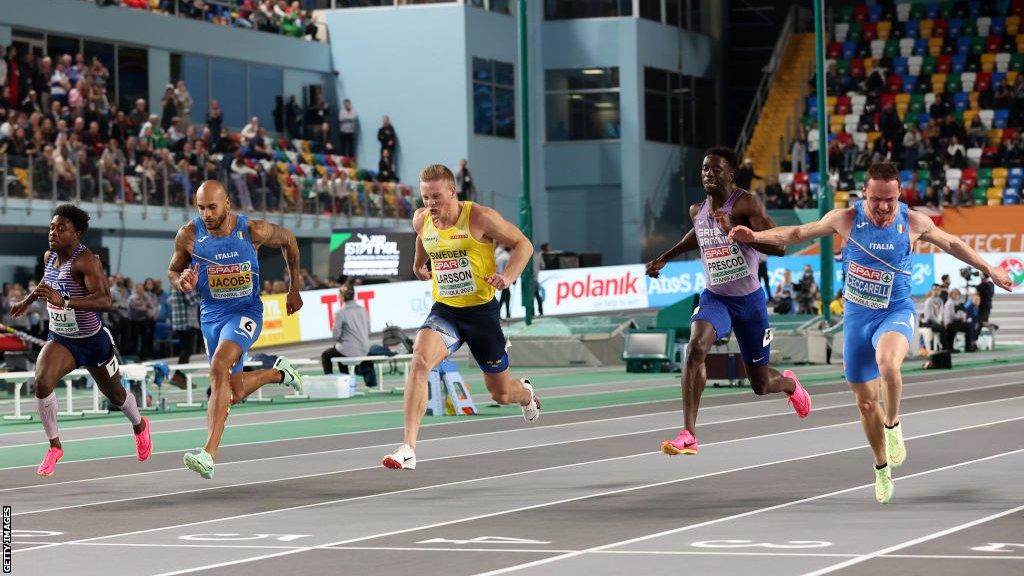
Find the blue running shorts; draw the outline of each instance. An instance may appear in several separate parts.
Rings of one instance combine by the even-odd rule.
[[[916,310],[913,300],[907,300],[891,303],[889,308],[876,310],[848,303],[844,312],[843,353],[845,377],[850,384],[865,383],[878,378],[880,374],[875,354],[878,343],[883,334],[887,332],[897,332],[903,334],[912,345],[916,322]]]
[[[773,333],[769,323],[767,309],[767,300],[763,290],[759,289],[745,296],[722,296],[705,289],[700,296],[699,304],[690,321],[702,320],[711,323],[715,330],[717,339],[725,338],[730,332],[734,332],[745,363],[754,366],[763,366],[769,363],[770,349]]]
[[[262,309],[258,312],[229,314],[211,321],[203,320],[201,323],[203,336],[206,344],[208,359],[212,361],[212,357],[219,343],[225,340],[229,340],[239,345],[242,349],[242,353],[238,361],[232,366],[231,374],[237,374],[242,371],[244,360],[248,351],[258,338],[262,329]]]

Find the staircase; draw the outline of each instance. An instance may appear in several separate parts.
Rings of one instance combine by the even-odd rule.
[[[801,118],[803,100],[810,91],[808,81],[813,73],[815,61],[814,33],[798,33],[792,35],[778,68],[773,78],[767,99],[760,113],[753,135],[744,155],[751,158],[759,174],[777,176],[780,171],[781,162],[788,156],[790,144]]]

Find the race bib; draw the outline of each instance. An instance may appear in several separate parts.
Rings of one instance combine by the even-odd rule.
[[[210,265],[206,268],[210,293],[214,299],[230,299],[244,297],[251,295],[253,291],[253,278],[250,261],[232,264],[218,265]]]
[[[888,307],[892,293],[895,273],[891,271],[875,269],[860,265],[854,262],[849,262],[844,292],[845,300],[873,309],[884,309]]]
[[[706,263],[709,285],[717,285],[740,279],[750,274],[745,258],[738,245],[731,244],[726,246],[709,247],[703,250],[703,257]]]
[[[75,310],[66,310],[62,308],[52,307],[48,305],[47,307],[49,318],[49,330],[60,335],[73,336],[78,334],[79,329]]]
[[[468,257],[456,257],[458,258],[432,260],[432,265],[434,276],[438,289],[439,297],[451,297],[475,293],[476,289],[474,277]]]

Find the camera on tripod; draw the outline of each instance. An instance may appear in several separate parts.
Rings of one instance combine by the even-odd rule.
[[[969,285],[973,279],[977,279],[981,275],[980,271],[968,266],[969,267],[964,267],[959,270],[960,275]]]

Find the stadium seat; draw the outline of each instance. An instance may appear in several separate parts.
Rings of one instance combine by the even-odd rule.
[[[1007,205],[1016,205],[1020,204],[1020,188],[1007,188],[1003,190],[1002,200],[1002,204]]]

